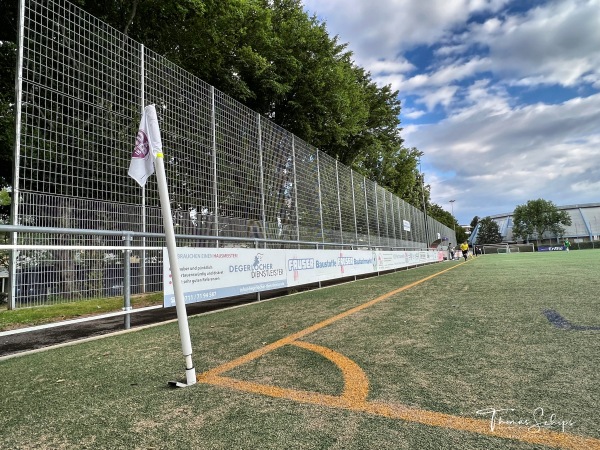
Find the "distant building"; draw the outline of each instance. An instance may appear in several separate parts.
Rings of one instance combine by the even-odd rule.
[[[561,239],[568,238],[574,242],[583,242],[596,241],[600,240],[600,203],[585,204],[558,206],[559,210],[566,211],[571,217],[572,225],[565,227],[565,232],[563,236],[556,236],[552,233],[546,232],[539,241],[546,243],[558,242]],[[503,243],[524,242],[524,241],[513,236],[512,232],[513,224],[513,218],[512,213],[507,213],[490,216],[490,218],[498,224]],[[479,226],[478,224],[469,237],[469,243],[472,243],[476,240]]]
[[[466,234],[469,235],[471,234],[472,230],[472,229],[471,225],[460,225],[460,227],[464,229]]]

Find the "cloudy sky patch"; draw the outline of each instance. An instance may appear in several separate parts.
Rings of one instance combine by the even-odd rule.
[[[370,72],[377,83],[398,90],[402,105],[401,121],[406,145],[423,151],[422,167],[431,190],[432,201],[450,211],[450,200],[455,200],[454,213],[460,223],[469,223],[475,215],[481,217],[513,211],[516,206],[541,197],[560,205],[600,202],[600,0],[379,0],[375,2],[364,0],[304,0],[305,9],[326,23],[329,32],[348,44],[356,62]]]

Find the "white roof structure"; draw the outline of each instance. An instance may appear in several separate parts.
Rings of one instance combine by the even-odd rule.
[[[572,224],[565,227],[565,234],[559,238],[580,239],[583,241],[591,241],[600,240],[600,203],[589,203],[587,204],[582,204],[558,206],[559,210],[566,211],[571,217]],[[512,212],[490,216],[498,225],[504,242],[514,242],[518,240],[512,235],[513,219]],[[542,236],[542,240],[558,240],[558,237],[551,233],[547,232]],[[476,238],[479,225],[477,225],[469,238],[469,242],[473,242]]]

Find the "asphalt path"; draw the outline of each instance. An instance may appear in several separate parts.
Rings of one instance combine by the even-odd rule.
[[[31,331],[25,331],[0,337],[0,357],[6,356],[88,338],[104,335],[124,330],[125,316],[116,316],[100,319]],[[194,304],[186,305],[188,316],[195,315],[254,302],[257,300],[256,296],[245,296],[231,299],[222,299]],[[177,318],[176,307],[158,309],[130,314],[130,329],[143,326],[172,320]]]

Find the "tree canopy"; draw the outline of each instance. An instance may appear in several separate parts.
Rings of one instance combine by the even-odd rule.
[[[496,244],[502,242],[502,237],[500,232],[499,225],[488,216],[478,221],[479,227],[476,239],[476,244]]]
[[[422,204],[422,182],[416,164],[422,153],[415,148],[406,148],[401,136],[400,119],[401,105],[397,92],[389,86],[378,87],[367,71],[354,63],[352,54],[337,36],[329,36],[326,25],[303,11],[301,0],[113,0],[109,2],[86,0],[72,0],[75,4],[254,110],[397,195],[415,206]],[[9,0],[0,6],[0,144],[0,160],[12,159],[14,118],[11,101],[14,97],[14,82],[17,0]],[[0,174],[0,181],[10,185],[10,164],[3,164],[9,170]],[[428,191],[424,197],[429,204]]]
[[[455,230],[456,237],[457,243],[463,242],[467,240],[467,234],[463,227],[459,225],[456,219],[452,214],[441,207],[440,205],[433,203],[428,208],[427,213],[433,218],[439,222],[445,225],[449,228]]]
[[[565,230],[563,226],[571,225],[571,219],[568,213],[560,210],[555,206],[553,202],[541,199],[529,200],[526,204],[517,206],[513,213],[513,235],[527,241],[535,238],[538,242],[544,237],[544,233],[550,232],[554,237],[559,238],[563,235]]]

